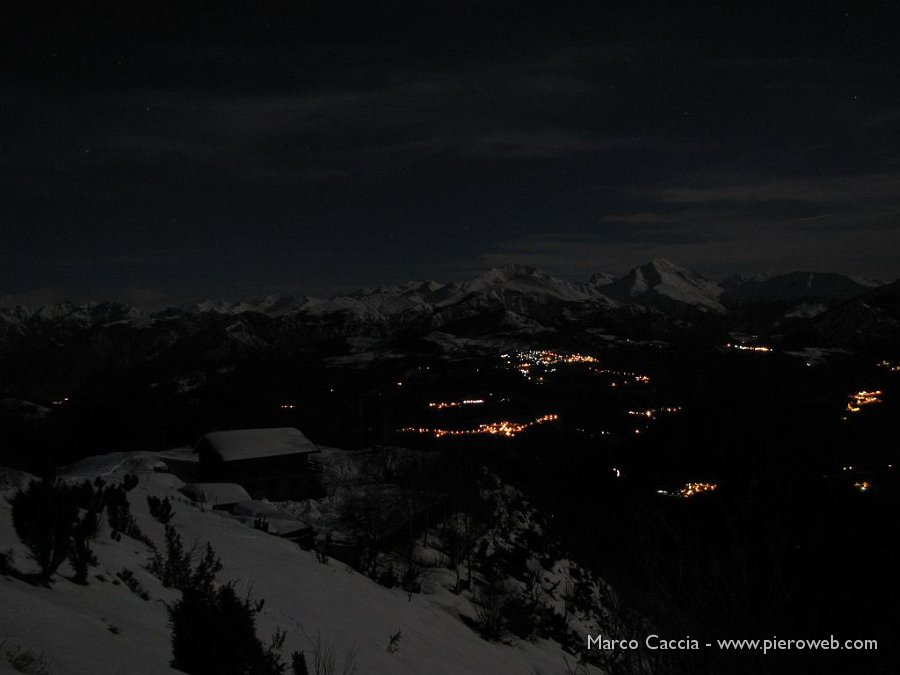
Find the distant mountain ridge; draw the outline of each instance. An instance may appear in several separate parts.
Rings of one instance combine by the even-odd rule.
[[[0,353],[64,350],[76,340],[79,349],[113,353],[124,359],[147,352],[159,354],[180,343],[198,354],[214,353],[221,357],[249,350],[303,350],[325,345],[358,345],[404,337],[425,337],[434,332],[462,337],[529,336],[544,333],[590,331],[663,337],[688,334],[695,325],[729,324],[753,314],[747,308],[764,307],[765,325],[833,317],[841,305],[885,288],[876,283],[844,275],[803,272],[713,281],[663,259],[654,259],[617,278],[599,272],[582,284],[561,279],[533,267],[510,263],[461,282],[416,281],[351,292],[324,299],[278,294],[249,302],[202,302],[186,307],[147,313],[125,303],[93,302],[79,305],[67,302],[30,309],[20,306],[0,309]],[[878,331],[890,333],[892,314],[889,308],[878,317]],[[847,331],[823,330],[832,342],[847,337]]]
[[[867,346],[873,346],[896,350],[900,340],[900,280],[891,283],[875,287],[868,292],[839,304],[817,316],[811,322],[810,338],[823,345],[857,348]]]
[[[596,273],[585,283],[570,282],[550,275],[536,268],[509,263],[462,282],[415,281],[350,292],[323,299],[287,294],[273,294],[257,300],[233,302],[207,300],[182,308],[169,308],[160,312],[144,312],[128,304],[113,302],[92,302],[77,304],[68,301],[31,308],[22,305],[0,308],[0,317],[7,322],[23,322],[36,319],[91,324],[178,312],[233,314],[253,312],[271,316],[299,313],[318,314],[347,311],[396,313],[413,307],[447,307],[479,294],[500,300],[517,296],[530,296],[533,300],[570,302],[601,301],[611,304],[632,304],[692,307],[701,312],[725,313],[744,304],[811,300],[844,301],[883,284],[876,281],[835,273],[793,272],[778,275],[730,276],[718,283],[661,258],[656,258],[619,277],[600,272]]]
[[[879,282],[833,273],[793,272],[785,274],[750,278],[730,277],[722,281],[723,301],[732,306],[755,303],[788,302],[799,302],[803,300],[848,300],[880,285]]]
[[[622,302],[634,302],[662,308],[687,307],[706,313],[724,314],[728,310],[718,301],[723,291],[718,284],[678,266],[667,260],[658,258],[631,270],[628,274],[607,285],[601,287],[606,294]]]

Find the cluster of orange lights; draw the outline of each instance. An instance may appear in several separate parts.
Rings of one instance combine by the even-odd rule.
[[[292,410],[296,408],[296,404],[290,403],[284,403],[280,405],[280,409],[285,410]]]
[[[502,358],[528,379],[534,379],[539,382],[543,382],[543,377],[532,378],[532,367],[548,368],[550,372],[555,372],[555,365],[586,364],[594,364],[599,362],[596,358],[588,355],[576,354],[564,354],[549,350],[530,350],[526,351],[500,354]]]
[[[876,365],[887,370],[894,373],[900,372],[900,365],[891,362],[886,360],[883,360]]]
[[[729,349],[734,349],[742,351],[758,352],[763,353],[771,352],[774,350],[770,347],[764,346],[760,346],[748,345],[737,343],[726,343],[725,347]]]
[[[593,369],[598,374],[607,375],[611,375],[628,378],[630,378],[620,384],[628,384],[629,381],[633,381],[640,384],[648,384],[650,381],[650,377],[645,375],[641,375],[633,372],[612,370],[608,369]],[[612,382],[609,386],[614,387],[618,386],[618,382]]]
[[[576,353],[572,354],[564,354],[549,350],[531,350],[522,352],[505,353],[500,356],[528,379],[538,382],[544,382],[543,375],[535,376],[534,369],[542,368],[551,373],[556,372],[556,365],[582,365],[595,366],[600,363],[596,357]],[[590,371],[602,375],[611,375],[627,379],[621,382],[612,382],[609,386],[614,387],[631,382],[646,384],[650,382],[649,376],[631,372],[592,367]]]
[[[860,411],[862,407],[883,402],[880,397],[884,393],[878,389],[874,391],[860,391],[850,395],[846,408],[847,411],[855,413]]]
[[[679,497],[689,498],[702,493],[715,491],[718,488],[717,484],[697,482],[686,483],[678,492]]]
[[[465,399],[461,401],[447,402],[432,402],[428,403],[428,407],[434,409],[439,409],[437,410],[467,406],[485,404],[485,399]]]
[[[530,350],[523,352],[518,352],[510,354],[502,354],[501,357],[506,359],[515,358],[523,364],[548,366],[560,364],[594,363],[598,363],[597,358],[587,355],[577,354],[563,354],[549,350]]]
[[[714,491],[718,489],[718,484],[698,482],[689,482],[675,492],[670,492],[666,490],[657,490],[658,494],[670,497],[689,498],[700,494]]]
[[[871,484],[867,481],[860,481],[854,483],[854,487],[860,491],[865,492],[872,488]]]
[[[547,414],[530,422],[518,423],[507,420],[483,424],[474,429],[462,429],[458,430],[427,428],[418,428],[412,427],[400,429],[399,432],[426,434],[439,438],[446,436],[462,436],[486,434],[511,437],[533,426],[558,420],[559,416],[555,414]]]
[[[654,420],[657,414],[666,413],[676,413],[682,410],[681,406],[668,406],[670,407],[655,408],[643,410],[631,410],[627,411],[629,415],[644,417]]]

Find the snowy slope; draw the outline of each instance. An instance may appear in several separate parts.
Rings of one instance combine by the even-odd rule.
[[[574,284],[527,266],[509,264],[492,270],[465,282],[449,284],[441,291],[446,297],[434,305],[435,311],[431,326],[434,330],[468,336],[498,333],[533,334],[555,330],[560,324],[577,319],[584,313],[602,311],[616,304],[589,285]]]
[[[57,351],[60,362],[94,364],[115,355],[137,362],[155,359],[223,362],[238,355],[313,350],[323,346],[356,354],[381,351],[396,339],[418,339],[437,332],[458,338],[483,340],[527,338],[559,331],[615,327],[665,335],[690,321],[733,313],[739,320],[748,307],[775,303],[781,311],[767,319],[776,324],[784,318],[806,321],[843,302],[871,291],[877,282],[836,274],[801,272],[745,278],[731,277],[718,284],[663,259],[654,259],[617,278],[598,273],[584,283],[575,283],[524,265],[507,264],[461,282],[416,281],[340,294],[324,300],[280,294],[249,302],[204,301],[191,307],[147,313],[120,303],[59,303],[32,309],[20,306],[0,309],[0,351],[29,354],[36,346]]]
[[[892,283],[877,287],[858,297],[842,303],[814,318],[811,329],[816,343],[827,346],[876,346],[894,351],[900,342],[900,280]]]
[[[452,291],[449,297],[440,304],[446,306],[456,303],[474,294],[481,294],[501,300],[516,295],[527,296],[537,302],[561,301],[566,302],[582,302],[596,298],[599,294],[589,287],[580,287],[561,279],[556,278],[537,269],[522,265],[508,264],[498,268],[494,268],[471,280],[457,284],[451,284]]]
[[[721,287],[716,283],[693,273],[666,260],[657,258],[632,270],[627,274],[611,283],[600,287],[604,293],[615,299],[669,309],[676,307],[690,308],[707,313],[725,314],[726,310],[719,299],[722,293]]]
[[[723,301],[730,306],[757,303],[771,303],[775,302],[798,303],[805,301],[834,301],[847,300],[858,296],[880,285],[875,281],[833,273],[798,272],[777,275],[761,275],[749,278],[731,277],[721,282],[724,289]]]
[[[505,644],[488,643],[460,621],[454,605],[461,599],[445,591],[408,597],[404,591],[386,589],[339,563],[319,564],[314,553],[303,551],[292,543],[251,528],[226,515],[202,510],[186,502],[176,490],[183,484],[171,474],[152,472],[160,457],[149,453],[98,457],[83,461],[67,473],[81,478],[102,475],[114,480],[128,470],[139,473],[140,485],[128,495],[140,528],[158,542],[162,542],[162,527],[147,514],[146,495],[170,496],[177,512],[173,521],[186,544],[210,542],[225,565],[218,580],[238,580],[241,588],[251,588],[254,598],[265,598],[265,606],[258,618],[258,633],[264,641],[279,627],[288,631],[284,654],[297,650],[308,651],[316,635],[332,643],[340,660],[347,650],[357,649],[360,673],[494,674],[565,674],[564,653],[552,642]],[[142,568],[148,557],[147,547],[126,537],[114,543],[104,531],[93,545],[101,564],[91,571],[90,586],[80,587],[58,575],[52,589],[36,588],[18,580],[0,577],[0,632],[16,644],[44,654],[54,674],[111,673],[167,673],[170,656],[169,633],[164,603],[177,599],[178,593],[164,588]],[[12,529],[9,504],[0,498],[0,550],[13,549],[15,562],[21,569],[30,564]],[[146,602],[123,586],[109,583],[123,567],[133,571],[151,597]],[[389,636],[399,630],[402,634],[397,654],[387,653]],[[13,488],[6,484],[2,494],[10,496]]]
[[[296,297],[289,294],[272,294],[261,299],[252,301],[232,302],[208,300],[197,303],[189,307],[188,311],[198,313],[227,314],[239,314],[245,312],[253,312],[273,316],[279,316],[315,305],[321,301],[306,296]]]

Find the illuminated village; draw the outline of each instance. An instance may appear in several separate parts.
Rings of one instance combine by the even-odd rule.
[[[528,350],[530,351],[503,353],[501,357],[507,365],[518,371],[525,378],[539,383],[542,382],[545,374],[557,372],[557,366],[578,365],[588,366],[593,373],[623,378],[620,382],[612,382],[610,386],[632,382],[642,384],[647,384],[651,381],[649,376],[629,371],[624,371],[595,367],[600,361],[594,357],[577,353],[565,354],[548,350]]]
[[[750,352],[765,353],[770,353],[774,351],[771,347],[759,345],[750,345],[738,343],[729,343],[731,342],[725,344],[725,348],[734,350]]]
[[[690,482],[674,492],[665,490],[657,490],[658,494],[671,497],[686,498],[690,498],[699,494],[712,492],[718,489],[718,485],[713,483],[697,482]]]
[[[533,426],[558,420],[559,416],[555,414],[547,414],[525,423],[518,423],[506,420],[478,425],[475,429],[461,429],[457,430],[434,428],[404,428],[397,431],[403,433],[412,433],[432,435],[436,438],[451,436],[494,435],[512,437]]]
[[[682,410],[681,406],[668,406],[670,407],[653,408],[642,410],[628,410],[627,413],[632,416],[644,417],[650,419],[656,419],[656,416],[663,413],[676,413]]]
[[[849,395],[849,401],[847,404],[846,409],[848,412],[857,413],[864,407],[874,405],[882,402],[881,396],[884,394],[881,390],[876,390],[872,391],[860,391]]]
[[[440,402],[428,402],[428,408],[440,410],[444,409],[455,408],[466,406],[482,405],[486,402],[485,399],[465,399],[460,401]]]

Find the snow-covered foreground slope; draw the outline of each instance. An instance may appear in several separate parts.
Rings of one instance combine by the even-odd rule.
[[[257,618],[257,633],[265,643],[276,628],[288,630],[283,652],[287,660],[293,650],[309,651],[316,636],[332,644],[339,664],[347,651],[356,650],[360,673],[487,674],[566,674],[565,653],[553,642],[498,644],[486,642],[462,622],[454,605],[460,599],[439,586],[430,596],[384,588],[335,560],[325,565],[290,542],[243,525],[228,515],[202,510],[189,503],[176,491],[183,483],[171,474],[152,471],[160,458],[148,453],[90,458],[69,469],[69,477],[120,479],[127,470],[140,476],[140,484],[128,495],[138,526],[160,545],[164,528],[147,513],[147,495],[168,496],[175,504],[174,524],[187,546],[211,543],[224,565],[218,581],[237,580],[241,590],[250,590],[255,599],[265,599],[265,606]],[[164,587],[144,569],[150,554],[146,546],[127,537],[115,543],[105,526],[93,545],[101,564],[91,569],[89,586],[79,586],[63,578],[70,573],[64,564],[51,589],[33,586],[11,577],[0,577],[0,635],[12,644],[43,654],[53,674],[178,672],[171,669],[170,633],[165,603],[178,599],[179,592]],[[14,564],[21,570],[33,569],[13,530],[9,502],[0,498],[0,551],[12,551]],[[145,601],[123,585],[112,583],[123,567],[132,571],[150,597]],[[387,653],[390,636],[402,632],[397,652]],[[13,484],[0,482],[0,494],[9,498],[14,491]]]

